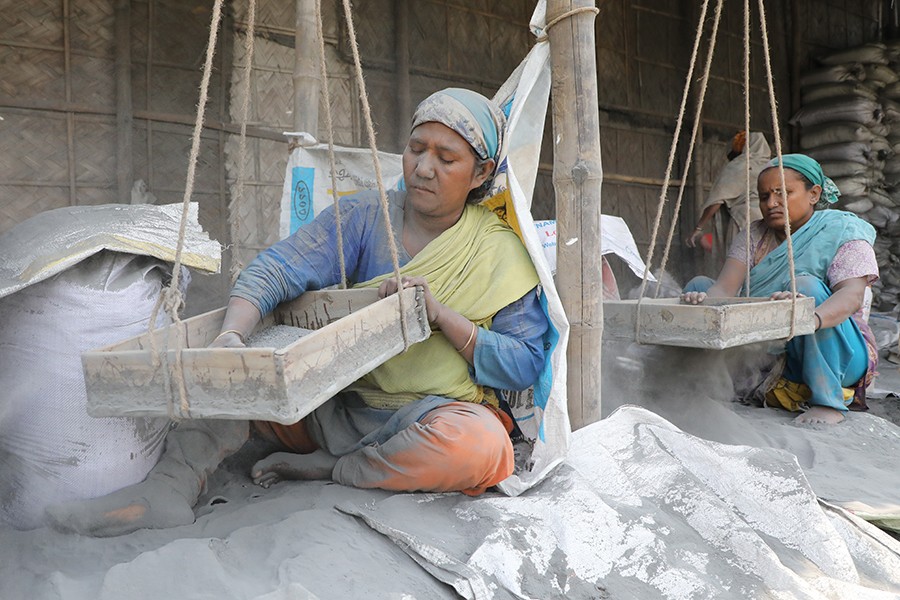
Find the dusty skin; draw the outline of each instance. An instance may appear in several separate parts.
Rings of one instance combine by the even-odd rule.
[[[142,528],[163,528],[194,523],[194,514],[190,502],[165,482],[151,479],[101,498],[51,506],[46,509],[47,524],[59,531],[99,537],[108,537],[122,535]]]
[[[806,411],[794,419],[794,423],[799,424],[821,424],[836,425],[844,420],[843,414],[839,411],[829,407],[823,406],[812,406]]]
[[[320,449],[308,454],[297,454],[285,452],[274,453],[256,463],[251,470],[251,476],[254,483],[265,488],[284,480],[330,480],[338,458]]]

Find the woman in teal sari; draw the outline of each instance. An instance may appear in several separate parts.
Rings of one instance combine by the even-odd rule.
[[[750,296],[776,300],[791,298],[785,219],[790,219],[798,294],[815,298],[815,333],[797,337],[786,343],[786,363],[782,378],[766,396],[767,402],[801,413],[795,422],[836,424],[841,421],[854,397],[864,407],[866,384],[871,381],[877,356],[863,313],[866,288],[879,277],[873,247],[875,232],[872,226],[851,213],[837,210],[815,210],[834,203],[840,194],[832,180],[825,176],[818,162],[804,154],[783,155],[787,207],[783,201],[777,157],[758,176],[759,201],[763,219],[751,224],[749,254],[744,234],[736,239],[718,279],[696,278],[686,286],[683,301],[698,305],[708,296],[728,297],[738,295],[744,283],[748,258],[750,263]]]

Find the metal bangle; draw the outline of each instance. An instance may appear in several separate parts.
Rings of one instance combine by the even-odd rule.
[[[472,329],[469,337],[465,345],[461,348],[456,351],[460,353],[465,351],[469,346],[472,342],[475,337],[476,333],[477,327],[473,321],[472,325]]]
[[[227,334],[232,333],[238,336],[241,343],[246,345],[244,335],[241,331],[233,329],[229,329],[221,332],[215,337],[214,341]]]

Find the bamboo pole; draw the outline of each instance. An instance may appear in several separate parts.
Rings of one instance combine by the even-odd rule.
[[[599,131],[599,112],[595,49],[594,13],[583,11],[560,21],[549,30],[552,70],[552,107],[554,150],[553,182],[556,196],[558,239],[557,284],[564,309],[570,324],[567,378],[569,419],[574,430],[599,420],[601,413],[601,345],[603,326],[601,263],[601,227],[600,222],[602,173]],[[572,10],[595,6],[594,0],[549,0],[547,8],[548,22]]]
[[[133,157],[132,153],[133,135],[133,120],[131,62],[131,7],[130,0],[118,0],[115,11],[116,58],[115,62],[116,76],[116,112],[117,134],[117,195],[119,203],[130,204],[133,178]]]
[[[293,76],[294,92],[293,119],[295,131],[306,132],[318,138],[318,114],[320,91],[320,85],[328,82],[321,82],[318,55],[315,0],[296,0],[295,41],[295,60]]]

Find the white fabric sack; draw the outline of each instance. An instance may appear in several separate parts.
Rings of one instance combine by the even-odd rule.
[[[150,316],[170,267],[156,258],[103,251],[64,272],[0,299],[0,353],[3,357],[0,370],[0,519],[21,530],[40,526],[45,506],[52,503],[102,496],[143,480],[160,456],[169,423],[167,419],[137,418],[91,418],[86,411],[86,395],[80,354],[146,332]],[[170,321],[161,314],[157,326],[165,326]]]

